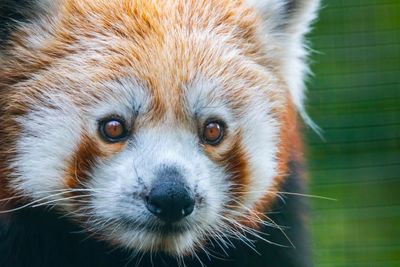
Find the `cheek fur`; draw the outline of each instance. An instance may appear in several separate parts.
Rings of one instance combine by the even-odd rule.
[[[69,188],[74,188],[85,183],[88,179],[89,174],[92,170],[98,158],[103,155],[95,141],[84,135],[78,148],[72,157],[69,163],[67,170],[67,174],[65,178],[65,185]]]
[[[288,100],[284,107],[284,111],[279,114],[280,125],[279,130],[279,142],[277,154],[277,168],[278,172],[274,179],[272,184],[264,196],[257,202],[252,210],[252,214],[249,214],[249,220],[244,223],[256,228],[260,226],[256,224],[250,222],[252,221],[257,221],[256,217],[261,215],[270,210],[277,196],[277,192],[281,191],[282,185],[287,177],[289,166],[289,162],[295,162],[299,163],[303,162],[302,147],[302,142],[300,134],[300,127],[296,110],[294,104],[289,101]],[[300,179],[304,176],[300,173]],[[287,96],[289,100],[291,96]]]
[[[241,201],[246,195],[246,191],[250,182],[250,171],[248,163],[248,158],[244,149],[242,145],[242,136],[240,131],[235,137],[231,145],[222,153],[218,153],[218,148],[206,147],[206,152],[210,155],[211,159],[224,168],[226,173],[228,174],[230,185],[229,191],[233,200],[231,204],[235,206],[237,201]]]
[[[91,137],[87,134],[83,134],[81,139],[80,144],[69,161],[69,163],[66,172],[67,173],[64,179],[65,181],[65,186],[68,188],[74,188],[85,185],[89,178],[91,173],[99,160],[103,160],[121,151],[125,147],[124,143],[105,144],[97,138]]]
[[[9,185],[9,180],[13,171],[9,164],[11,158],[15,157],[15,151],[16,141],[20,134],[20,129],[16,123],[11,120],[5,120],[0,114],[0,123],[1,127],[0,132],[0,145],[1,149],[0,154],[0,200],[12,197],[16,193],[12,191]],[[0,201],[0,211],[8,207],[13,205],[13,198],[9,201]]]

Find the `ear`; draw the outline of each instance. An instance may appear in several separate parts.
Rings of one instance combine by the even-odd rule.
[[[17,27],[18,24],[29,21],[37,16],[39,12],[45,11],[45,2],[49,3],[48,2],[52,0],[0,0],[0,45],[4,44],[8,39],[13,30]]]
[[[319,6],[319,0],[246,0],[249,5],[257,9],[263,20],[263,31],[265,43],[267,50],[274,58],[274,62],[278,62],[278,67],[287,83],[294,103],[302,115],[305,115],[303,106],[304,98],[304,79],[308,72],[308,68],[306,60],[307,54],[307,50],[305,45],[304,36],[310,29],[310,24],[316,17],[316,12]]]

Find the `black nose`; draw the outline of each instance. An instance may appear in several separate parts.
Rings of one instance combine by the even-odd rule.
[[[154,184],[146,200],[146,205],[148,210],[159,218],[163,221],[167,223],[171,223],[176,222],[191,214],[194,209],[195,201],[192,193],[185,185],[180,178],[168,176],[167,177],[161,178]]]

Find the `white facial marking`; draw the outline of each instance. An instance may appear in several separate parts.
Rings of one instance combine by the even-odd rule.
[[[13,183],[15,187],[19,190],[35,199],[48,196],[50,193],[45,191],[57,190],[64,187],[63,180],[64,172],[67,167],[67,162],[78,146],[81,135],[81,127],[82,121],[77,108],[73,105],[68,97],[61,95],[47,95],[46,102],[54,107],[37,106],[24,117],[20,118],[18,122],[23,129],[16,148],[17,156],[13,161],[11,167],[15,168]]]

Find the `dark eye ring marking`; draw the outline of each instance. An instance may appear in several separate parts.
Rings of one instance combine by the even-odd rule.
[[[208,121],[204,124],[201,137],[202,137],[202,141],[206,144],[212,145],[215,146],[222,142],[223,138],[224,138],[225,124],[221,121],[215,120],[211,120],[213,121]]]
[[[103,140],[110,143],[114,143],[124,141],[128,136],[129,131],[124,120],[120,118],[116,117],[112,117],[101,120],[99,123],[99,133]]]

